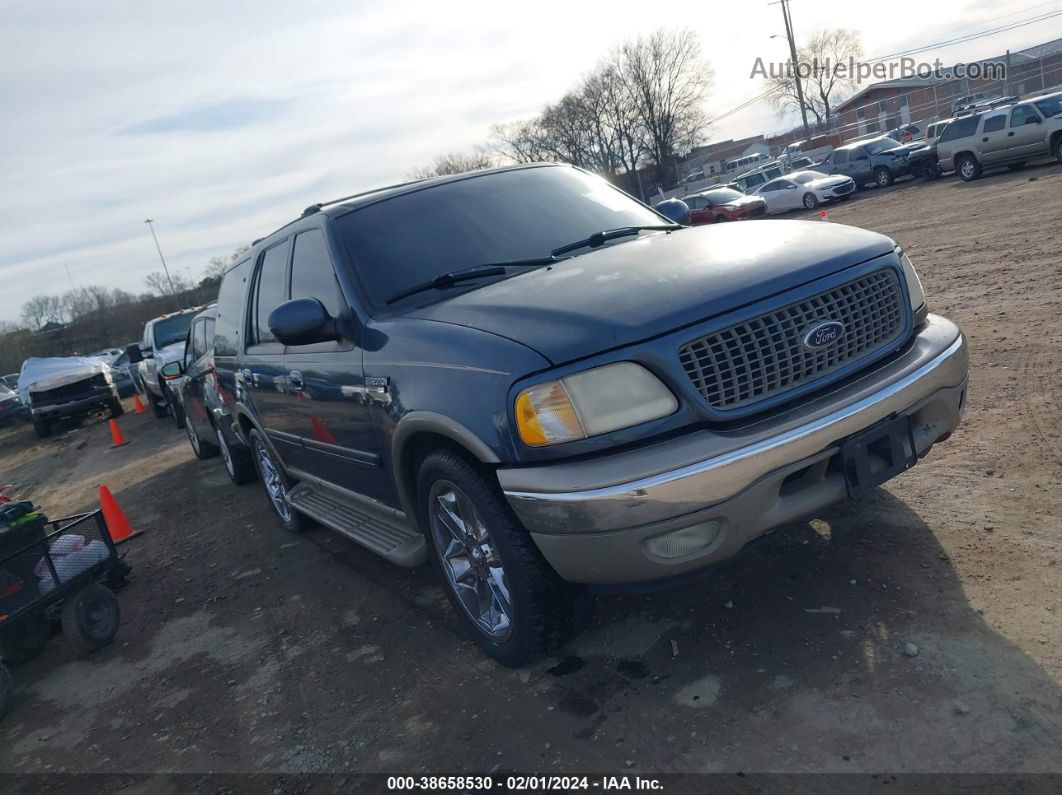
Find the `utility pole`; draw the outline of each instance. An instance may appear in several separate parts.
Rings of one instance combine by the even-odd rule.
[[[810,141],[811,135],[807,117],[807,110],[805,104],[803,90],[799,73],[799,66],[791,19],[788,7],[788,0],[779,0],[782,9],[790,51],[792,65],[794,72],[793,77],[801,113],[804,131],[806,140]]]
[[[148,218],[144,221],[148,225],[155,243],[168,282],[170,287],[172,297],[176,298],[174,286],[168,270],[168,268],[156,235],[153,226],[153,219]]]

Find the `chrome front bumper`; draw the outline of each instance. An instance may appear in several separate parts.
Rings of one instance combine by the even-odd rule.
[[[735,430],[705,431],[599,459],[537,467],[498,470],[498,478],[507,499],[550,563],[567,580],[592,583],[635,583],[671,577],[732,557],[749,541],[780,524],[846,498],[843,474],[829,464],[842,440],[889,417],[902,414],[911,416],[914,441],[920,455],[957,427],[965,399],[968,359],[966,342],[957,326],[942,317],[931,315],[904,353],[844,386],[795,407]],[[707,521],[718,521],[723,530],[709,547],[683,558],[660,560],[649,551],[645,540]]]

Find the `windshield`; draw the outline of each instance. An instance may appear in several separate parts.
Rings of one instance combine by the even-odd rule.
[[[537,167],[491,173],[417,190],[375,203],[337,217],[334,223],[372,307],[383,310],[389,297],[445,273],[462,271],[484,264],[548,256],[552,250],[598,232],[630,226],[663,224],[664,219],[603,180],[568,167]],[[425,295],[411,296],[397,303],[429,301],[483,285],[479,279]],[[637,237],[624,237],[605,245],[619,245]]]
[[[793,180],[801,184],[805,184],[811,181],[825,178],[828,176],[820,172],[812,171],[805,171],[791,177]]]
[[[897,142],[892,140],[877,140],[866,144],[864,148],[871,155],[875,155],[881,152],[897,148]]]
[[[198,311],[191,311],[182,314],[160,319],[154,323],[152,331],[156,350],[175,343],[185,341],[192,320]]]
[[[1062,114],[1062,95],[1058,95],[1039,100],[1034,103],[1044,116],[1049,118],[1057,115]]]
[[[732,189],[725,188],[707,192],[703,194],[705,198],[714,204],[725,204],[743,198],[744,194]]]

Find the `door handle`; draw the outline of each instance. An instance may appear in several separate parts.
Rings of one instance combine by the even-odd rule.
[[[304,383],[303,374],[299,371],[293,370],[288,373],[288,382],[294,392],[302,392],[304,389]]]
[[[989,138],[987,137],[983,137],[982,140],[982,142],[988,142],[989,140]]]
[[[1014,136],[1015,133],[1012,131],[1010,132],[1008,132],[1008,137],[1010,137]]]

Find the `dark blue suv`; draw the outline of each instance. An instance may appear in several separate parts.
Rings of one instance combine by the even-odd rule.
[[[966,341],[955,324],[929,313],[914,267],[892,240],[840,224],[794,222],[679,227],[597,177],[564,165],[527,165],[411,183],[309,207],[301,217],[259,241],[224,277],[218,301],[213,352],[218,390],[236,431],[250,449],[272,507],[284,528],[297,532],[314,519],[402,566],[432,561],[455,608],[482,649],[507,665],[519,665],[570,637],[586,610],[590,590],[680,582],[737,553],[745,544],[778,525],[865,490],[906,469],[957,426],[966,395]]]

